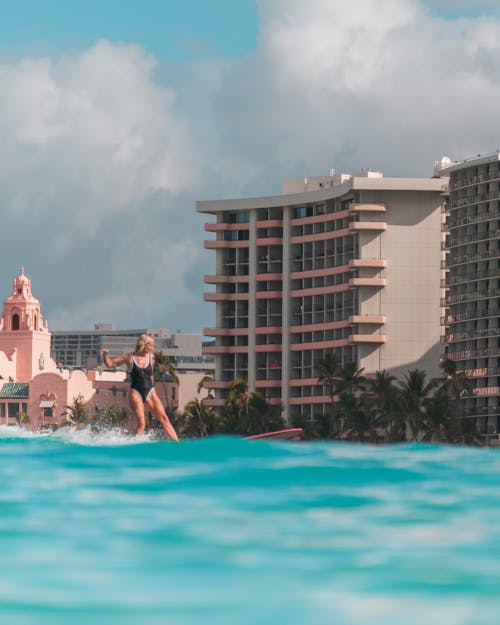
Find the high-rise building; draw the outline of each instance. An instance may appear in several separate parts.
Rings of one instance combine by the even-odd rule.
[[[445,345],[447,357],[456,362],[457,370],[465,372],[474,386],[474,393],[462,399],[461,413],[463,417],[473,419],[484,435],[495,435],[500,432],[500,328],[499,324],[500,292],[500,152],[485,156],[480,156],[454,163],[448,160],[441,164],[440,172],[449,174],[449,200],[447,206],[447,223],[448,233],[444,247],[446,251],[446,297],[444,301],[446,313],[442,323],[446,326]]]
[[[331,172],[330,176],[285,181],[282,195],[265,197],[197,202],[197,211],[215,216],[215,222],[207,223],[204,229],[215,234],[215,240],[207,241],[204,246],[215,251],[215,274],[204,278],[214,289],[203,297],[216,305],[216,327],[203,330],[206,336],[215,337],[215,344],[205,347],[205,353],[215,355],[214,400],[204,400],[214,406],[223,405],[232,379],[247,378],[250,390],[260,391],[273,403],[282,405],[287,420],[299,414],[309,418],[329,410],[330,400],[323,385],[318,384],[317,364],[331,350],[342,364],[352,361],[367,374],[386,369],[397,376],[416,366],[435,376],[439,368],[440,345],[442,232],[442,180],[433,178],[384,178],[380,172],[365,171],[355,176]]]

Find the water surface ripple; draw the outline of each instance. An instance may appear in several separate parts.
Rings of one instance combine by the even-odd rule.
[[[125,438],[113,432],[93,437],[87,432],[63,432],[50,436],[29,435],[15,428],[0,428],[0,551],[2,566],[0,581],[0,622],[9,625],[280,625],[497,625],[500,611],[500,452],[494,450],[415,445],[376,447],[329,442],[307,443],[274,443],[221,437],[176,443]]]

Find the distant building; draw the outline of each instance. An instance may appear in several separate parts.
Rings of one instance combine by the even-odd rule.
[[[497,437],[500,432],[500,181],[500,152],[452,163],[449,158],[437,164],[438,173],[449,175],[449,197],[446,207],[448,232],[444,246],[446,253],[446,296],[443,302],[446,309],[443,324],[446,328],[445,343],[446,355],[455,362],[458,370],[463,371],[474,385],[474,394],[461,400],[461,415],[474,421],[486,437]]]
[[[104,348],[109,350],[111,357],[124,353],[128,353],[134,350],[138,336],[143,333],[151,334],[155,339],[155,351],[161,351],[170,358],[175,361],[177,369],[180,373],[196,372],[206,372],[213,369],[214,356],[207,356],[202,354],[202,335],[179,333],[173,334],[166,328],[144,328],[119,330],[112,324],[105,324],[99,323],[94,325],[94,330],[72,330],[68,331],[56,330],[52,332],[51,349],[51,354],[56,363],[60,363],[64,367],[70,366],[78,368],[93,369],[100,363],[99,351]]]
[[[80,397],[90,413],[103,410],[111,406],[128,407],[128,385],[125,371],[79,370],[70,365],[63,366],[50,356],[51,335],[46,321],[42,317],[40,303],[32,294],[31,281],[21,268],[20,275],[14,280],[12,294],[4,301],[0,324],[0,425],[11,425],[20,423],[32,429],[59,423],[67,407]],[[156,386],[160,397],[174,411],[178,406],[177,384],[167,381]]]
[[[272,403],[283,406],[286,419],[299,415],[309,418],[330,411],[330,400],[323,385],[318,384],[317,364],[327,351],[333,352],[341,364],[352,361],[367,374],[385,369],[398,376],[417,366],[432,376],[437,375],[441,349],[442,243],[442,180],[427,178],[384,178],[380,172],[365,171],[358,175],[336,174],[284,182],[284,195],[197,202],[197,211],[215,217],[215,222],[206,223],[205,229],[215,235],[215,240],[205,241],[205,248],[215,250],[215,275],[205,276],[205,282],[214,288],[203,297],[215,306],[216,326],[204,330],[204,335],[215,338],[215,344],[204,349],[206,355],[215,355],[214,400],[206,400],[210,405],[222,406],[232,380],[241,377],[247,379],[251,390],[262,392]]]

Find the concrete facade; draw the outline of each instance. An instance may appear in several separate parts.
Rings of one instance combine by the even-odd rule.
[[[442,243],[442,188],[445,181],[438,179],[384,178],[381,173],[368,171],[356,176],[341,174],[286,182],[283,190],[292,192],[278,196],[197,202],[197,211],[215,216],[216,222],[206,223],[205,230],[215,234],[215,240],[205,241],[205,248],[214,250],[216,273],[204,279],[213,289],[203,297],[216,306],[216,327],[204,329],[205,336],[215,337],[215,344],[204,351],[215,356],[214,399],[206,402],[218,407],[224,403],[232,379],[246,377],[251,390],[261,391],[271,403],[282,404],[287,420],[300,413],[309,418],[329,410],[330,401],[323,386],[317,384],[317,364],[327,351],[333,351],[341,363],[352,361],[367,374],[385,369],[398,376],[417,366],[433,376],[438,374],[441,348]]]
[[[456,362],[458,371],[464,371],[474,386],[474,395],[461,399],[461,416],[474,420],[481,433],[487,437],[497,437],[500,432],[500,326],[498,321],[500,308],[500,153],[489,154],[454,163],[448,162],[438,164],[439,173],[449,175],[449,195],[446,207],[447,238],[444,247],[446,254],[446,296],[443,303],[446,308],[443,324],[446,328],[445,347],[447,357]]]

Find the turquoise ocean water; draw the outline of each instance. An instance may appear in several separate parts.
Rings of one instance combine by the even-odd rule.
[[[29,435],[15,428],[0,428],[0,623],[7,625],[241,625],[379,625],[496,625],[500,620],[500,451],[421,445],[374,447],[331,442],[303,443],[248,441],[222,437],[177,443],[128,439],[112,432],[93,437],[87,432],[60,432],[50,436]]]

